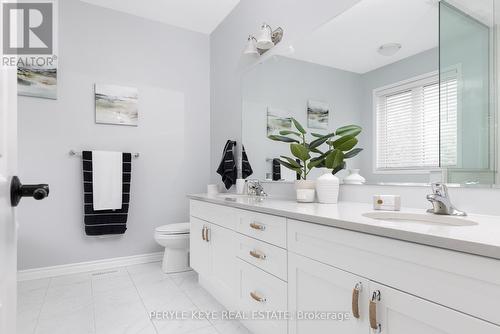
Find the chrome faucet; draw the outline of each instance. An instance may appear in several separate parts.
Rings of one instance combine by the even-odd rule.
[[[248,195],[253,196],[259,196],[263,197],[267,196],[267,193],[265,192],[263,187],[259,180],[251,179],[253,180],[247,180],[247,191]]]
[[[426,196],[427,200],[430,201],[434,208],[428,209],[427,212],[435,214],[443,215],[466,216],[466,213],[457,209],[452,205],[448,192],[447,186],[442,183],[432,183],[432,189],[433,193]]]

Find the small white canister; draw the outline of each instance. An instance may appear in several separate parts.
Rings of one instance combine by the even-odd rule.
[[[399,195],[374,195],[373,198],[373,206],[375,210],[400,211],[401,207],[401,199]]]

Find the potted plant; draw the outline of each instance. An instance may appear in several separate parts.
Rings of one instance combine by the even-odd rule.
[[[349,125],[338,128],[335,132],[335,136],[326,141],[328,150],[315,159],[323,161],[318,166],[323,166],[332,172],[326,173],[317,179],[316,186],[316,190],[319,202],[328,204],[337,203],[338,199],[340,181],[335,174],[346,168],[346,160],[354,157],[360,153],[363,149],[354,147],[358,144],[357,136],[361,133],[362,128],[356,125]],[[322,134],[311,134],[319,138],[323,138]]]
[[[296,130],[281,130],[278,135],[270,135],[269,139],[282,142],[289,143],[291,153],[294,157],[282,156],[279,160],[280,164],[296,172],[300,179],[296,181],[297,196],[300,190],[305,189],[320,190],[319,195],[324,193],[324,188],[319,189],[314,181],[306,179],[308,175],[313,168],[326,168],[331,170],[331,176],[339,181],[334,175],[346,167],[345,160],[353,157],[363,150],[359,148],[354,148],[358,142],[356,137],[361,131],[361,127],[354,125],[350,125],[339,128],[334,132],[326,135],[314,133],[310,134],[315,138],[312,142],[307,142],[306,137],[307,133],[303,126],[295,119],[291,118],[293,124]],[[323,144],[327,144],[327,149],[324,153],[320,148]],[[306,200],[310,201],[310,195]],[[338,196],[338,186],[337,188],[337,198]]]

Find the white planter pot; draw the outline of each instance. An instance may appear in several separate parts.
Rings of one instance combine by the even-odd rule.
[[[353,169],[349,170],[350,174],[343,179],[343,182],[346,184],[364,184],[366,181],[366,179],[359,174],[360,169]]]
[[[334,204],[338,202],[339,190],[339,178],[329,172],[327,172],[316,180],[316,190],[318,197],[318,202],[326,204]]]
[[[297,202],[308,203],[314,202],[315,198],[315,181],[311,180],[296,180],[295,183],[296,194],[296,198]]]

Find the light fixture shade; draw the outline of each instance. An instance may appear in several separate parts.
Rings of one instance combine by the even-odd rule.
[[[402,45],[398,43],[388,43],[381,45],[378,49],[378,53],[384,56],[392,56],[396,54],[402,47]]]
[[[270,26],[266,24],[263,24],[260,31],[258,36],[257,39],[256,47],[262,50],[266,50],[270,49],[274,47],[274,43],[272,40],[272,31]]]
[[[246,55],[258,55],[259,53],[256,47],[256,42],[254,37],[253,36],[249,36],[248,39],[247,44],[243,52]]]

